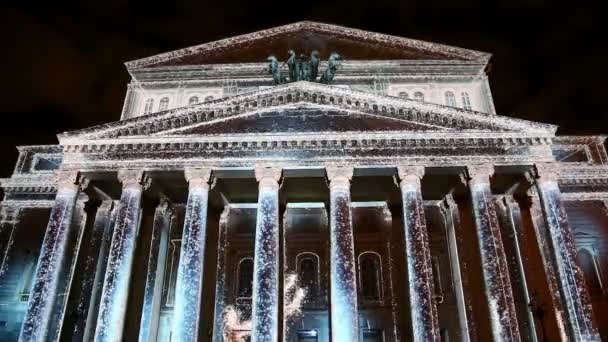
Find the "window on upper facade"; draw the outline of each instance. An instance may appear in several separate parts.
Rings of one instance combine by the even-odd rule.
[[[316,298],[318,286],[318,279],[319,273],[318,262],[318,258],[315,254],[309,253],[298,256],[298,273],[299,283],[300,287],[306,289],[307,297],[310,298]]]
[[[467,92],[462,92],[461,95],[462,102],[463,106],[463,108],[467,110],[471,110],[472,109],[470,100],[469,95]]]
[[[189,100],[188,104],[191,105],[197,104],[199,101],[199,97],[197,96],[191,96],[189,99]]]
[[[415,100],[423,102],[424,100],[424,94],[421,92],[415,92],[414,94],[414,98]]]
[[[169,103],[169,99],[168,97],[164,97],[160,100],[159,107],[159,111],[163,111],[168,109]]]
[[[205,98],[205,102],[211,101],[215,98],[212,96],[206,96]]]
[[[238,265],[237,272],[237,297],[242,298],[249,298],[252,296],[253,274],[254,265],[253,264],[253,259],[249,257],[241,259]]]
[[[359,263],[359,282],[362,299],[367,302],[378,302],[382,300],[381,294],[382,282],[382,268],[380,255],[373,252],[365,252],[360,254],[358,259]]]
[[[456,99],[454,93],[450,91],[446,91],[448,92],[445,92],[445,102],[447,106],[456,107]]]
[[[402,98],[407,99],[409,98],[409,94],[406,92],[399,92],[398,95],[398,97]]]
[[[150,98],[146,100],[144,110],[144,114],[147,114],[152,112],[154,103],[154,99]]]

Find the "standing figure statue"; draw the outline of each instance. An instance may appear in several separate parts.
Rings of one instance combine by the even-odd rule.
[[[317,50],[313,50],[311,53],[310,60],[310,81],[315,82],[317,78],[318,74],[318,69],[320,60],[319,56],[319,52]]]
[[[272,76],[275,84],[280,84],[285,83],[285,76],[281,74],[280,68],[278,60],[274,55],[270,55],[267,59],[269,63],[269,72]]]
[[[332,52],[329,58],[327,67],[323,73],[320,79],[320,83],[330,84],[333,79],[336,73],[338,65],[338,61],[342,58],[341,57],[338,53],[334,52]]]
[[[298,61],[299,63],[299,70],[300,72],[298,81],[299,80],[310,81],[310,77],[311,71],[310,64],[307,60],[307,57],[303,54],[301,54]]]
[[[289,70],[289,82],[294,82],[298,80],[299,73],[297,60],[296,59],[296,54],[294,50],[289,50],[288,53],[289,57],[286,63],[287,63]]]

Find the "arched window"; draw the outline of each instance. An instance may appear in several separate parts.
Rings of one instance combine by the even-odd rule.
[[[415,92],[414,94],[414,98],[417,102],[418,101],[424,102],[424,94],[421,92]]]
[[[398,97],[405,99],[408,99],[409,97],[408,93],[404,91],[403,92],[399,92],[398,95]]]
[[[163,97],[160,101],[159,107],[159,111],[163,111],[168,109],[169,103],[169,98],[167,97]]]
[[[215,98],[212,96],[206,96],[205,98],[205,102],[208,102],[213,100]]]
[[[462,92],[461,95],[462,102],[463,106],[463,108],[467,110],[471,110],[472,109],[470,101],[469,94],[466,92]]]
[[[188,104],[191,105],[197,104],[199,101],[199,100],[198,96],[191,96],[189,99],[189,100]]]
[[[445,92],[445,102],[447,106],[456,107],[456,99],[454,93],[450,91],[446,91],[448,92]]]
[[[152,112],[153,107],[154,103],[154,99],[150,98],[146,100],[144,110],[144,114],[147,114]]]
[[[297,263],[298,279],[300,287],[305,288],[308,298],[316,298],[318,290],[319,276],[319,260],[318,256],[312,253],[302,253],[296,257],[298,264]]]
[[[365,252],[360,254],[358,258],[359,266],[359,285],[362,299],[367,302],[378,302],[382,300],[382,271],[381,258],[379,254],[372,252]]]
[[[253,259],[249,257],[241,259],[238,265],[237,272],[237,292],[236,296],[240,298],[249,298],[252,296],[253,276],[253,270],[254,268]]]

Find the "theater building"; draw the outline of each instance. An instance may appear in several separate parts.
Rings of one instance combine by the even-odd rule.
[[[487,75],[488,53],[314,22],[300,22],[157,55],[125,63],[131,77],[121,113],[114,122],[59,134],[55,145],[18,147],[19,157],[11,177],[0,180],[0,341],[307,341],[597,341],[608,338],[608,324],[599,324],[608,314],[608,160],[605,136],[558,136],[554,125],[496,114]]]

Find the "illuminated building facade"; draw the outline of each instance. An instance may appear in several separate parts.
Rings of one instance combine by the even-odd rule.
[[[92,341],[221,341],[225,340],[288,341],[592,341],[608,336],[596,318],[608,315],[608,161],[604,136],[556,136],[556,126],[496,115],[486,73],[489,55],[485,53],[314,22],[300,22],[125,63],[131,78],[120,121],[59,134],[57,145],[19,147],[20,154],[12,177],[0,180],[4,196],[0,206],[0,340],[32,341],[53,340]],[[320,57],[318,77],[303,81],[292,75],[287,52]],[[340,53],[333,79],[320,74],[332,69],[331,53]]]

